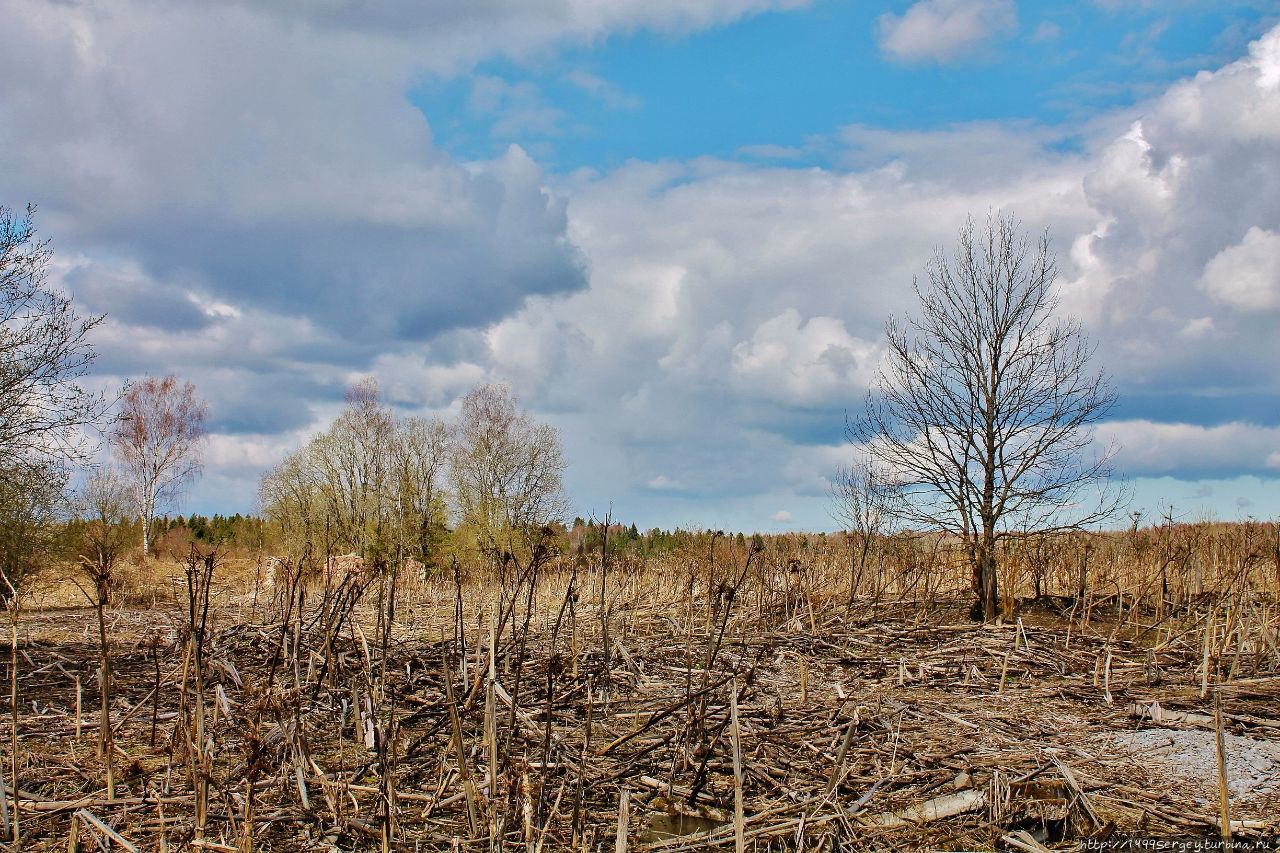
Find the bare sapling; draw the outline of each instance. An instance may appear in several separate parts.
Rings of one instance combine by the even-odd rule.
[[[19,784],[19,751],[18,728],[19,721],[18,698],[18,658],[19,644],[20,596],[18,591],[10,580],[8,572],[1,572],[8,593],[6,604],[10,619],[9,698],[10,710],[9,743],[9,793],[12,797],[12,829],[10,837],[16,849],[21,838],[20,827]],[[7,796],[0,790],[0,801],[7,801]]]
[[[212,750],[206,734],[206,699],[207,647],[209,623],[210,598],[215,572],[220,556],[216,548],[203,554],[193,543],[183,565],[187,592],[186,629],[189,652],[190,669],[184,675],[189,677],[193,704],[189,741],[191,745],[188,767],[195,791],[195,831],[197,839],[204,839],[207,825],[212,762]],[[184,694],[188,683],[184,681]]]
[[[840,470],[832,484],[832,515],[844,528],[849,539],[849,588],[845,608],[851,611],[861,587],[870,557],[879,546],[879,540],[888,527],[893,507],[894,490],[892,482],[885,476],[876,471],[871,462],[863,456],[859,456],[847,467]],[[853,435],[853,427],[847,426],[846,431]]]
[[[115,747],[110,713],[112,680],[111,652],[106,621],[106,609],[112,602],[118,583],[116,572],[119,561],[128,545],[126,522],[128,515],[129,500],[125,483],[114,471],[100,470],[87,481],[78,498],[77,512],[82,515],[84,528],[78,559],[79,568],[88,586],[75,582],[96,612],[99,640],[99,658],[100,718],[97,751],[104,765],[107,799],[115,798],[114,757]]]
[[[601,648],[604,671],[602,688],[605,701],[607,704],[611,678],[611,654],[609,629],[610,615],[607,594],[608,564],[608,535],[612,520],[611,512],[607,512],[601,529],[600,576],[598,610],[601,628]]]

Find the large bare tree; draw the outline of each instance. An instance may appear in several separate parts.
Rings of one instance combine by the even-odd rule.
[[[112,432],[111,439],[123,472],[129,481],[134,493],[136,507],[142,521],[144,555],[151,551],[150,529],[157,512],[176,499],[203,470],[202,451],[205,438],[208,407],[205,401],[198,397],[193,384],[169,375],[161,379],[148,376],[127,386],[122,396],[121,412]]]
[[[906,524],[949,531],[964,543],[972,569],[974,586],[985,619],[995,619],[998,609],[997,554],[1000,539],[1017,532],[1075,527],[1102,520],[1115,510],[1117,493],[1108,489],[1110,452],[1096,450],[1091,425],[1104,416],[1114,402],[1105,374],[1090,367],[1093,350],[1076,321],[1057,316],[1054,283],[1057,270],[1047,233],[1033,240],[1012,217],[992,216],[981,229],[970,220],[959,232],[958,244],[951,256],[939,249],[927,267],[928,287],[915,283],[920,315],[888,321],[887,350],[863,418],[852,430],[874,466],[894,482],[902,498],[894,506]]]

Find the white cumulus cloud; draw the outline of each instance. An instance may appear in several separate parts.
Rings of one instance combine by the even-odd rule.
[[[1184,423],[1162,423],[1144,419],[1107,422],[1096,429],[1099,445],[1116,444],[1120,450],[1115,462],[1119,470],[1133,476],[1179,475],[1185,477],[1232,475],[1280,469],[1280,427],[1269,427],[1237,421],[1210,426]]]
[[[1217,300],[1243,311],[1267,311],[1280,307],[1280,234],[1252,226],[1239,244],[1225,248],[1212,258],[1205,267],[1202,282],[1204,289]]]
[[[1221,68],[1184,79],[1137,109],[1128,129],[1111,140],[1100,140],[1083,183],[1088,204],[1096,212],[1094,223],[1074,238],[1065,269],[1064,308],[1085,317],[1101,347],[1099,355],[1126,388],[1185,395],[1192,390],[1280,394],[1280,377],[1271,366],[1280,361],[1280,340],[1272,332],[1274,318],[1267,313],[1280,304],[1280,285],[1275,278],[1280,217],[1280,31],[1278,26],[1251,44],[1248,55]]]
[[[908,62],[930,61],[944,63],[979,53],[994,41],[1015,31],[1017,27],[1017,10],[1013,0],[919,0],[900,15],[886,13],[880,16],[878,23],[881,49],[891,58]]]
[[[842,320],[831,317],[818,316],[803,320],[795,308],[788,309],[758,325],[750,339],[736,344],[732,352],[734,385],[743,395],[758,396],[785,404],[808,405],[843,401],[853,387],[866,387],[870,382],[875,366],[875,343],[855,338],[848,333]]]

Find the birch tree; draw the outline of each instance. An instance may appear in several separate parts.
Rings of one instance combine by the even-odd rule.
[[[147,377],[128,386],[123,393],[120,416],[111,434],[112,444],[133,493],[136,509],[142,521],[144,555],[151,552],[151,525],[158,512],[169,507],[203,470],[202,452],[206,436],[207,403],[197,396],[194,385],[171,374],[161,379]]]

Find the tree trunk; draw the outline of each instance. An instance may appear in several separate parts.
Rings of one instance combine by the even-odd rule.
[[[142,534],[143,553],[144,557],[151,555],[151,528],[154,512],[154,507],[151,498],[146,498],[143,503]]]
[[[971,588],[978,602],[982,602],[983,592],[982,561],[979,556],[979,550],[977,545],[971,538],[968,547],[968,556],[971,573]]]
[[[985,552],[982,572],[983,576],[983,611],[985,621],[990,622],[995,620],[999,614],[999,610],[996,555],[993,547],[988,546]]]
[[[984,621],[991,622],[997,618],[999,609],[996,548],[994,523],[986,522],[984,527],[978,549],[978,574],[981,587],[978,594],[981,604]]]

